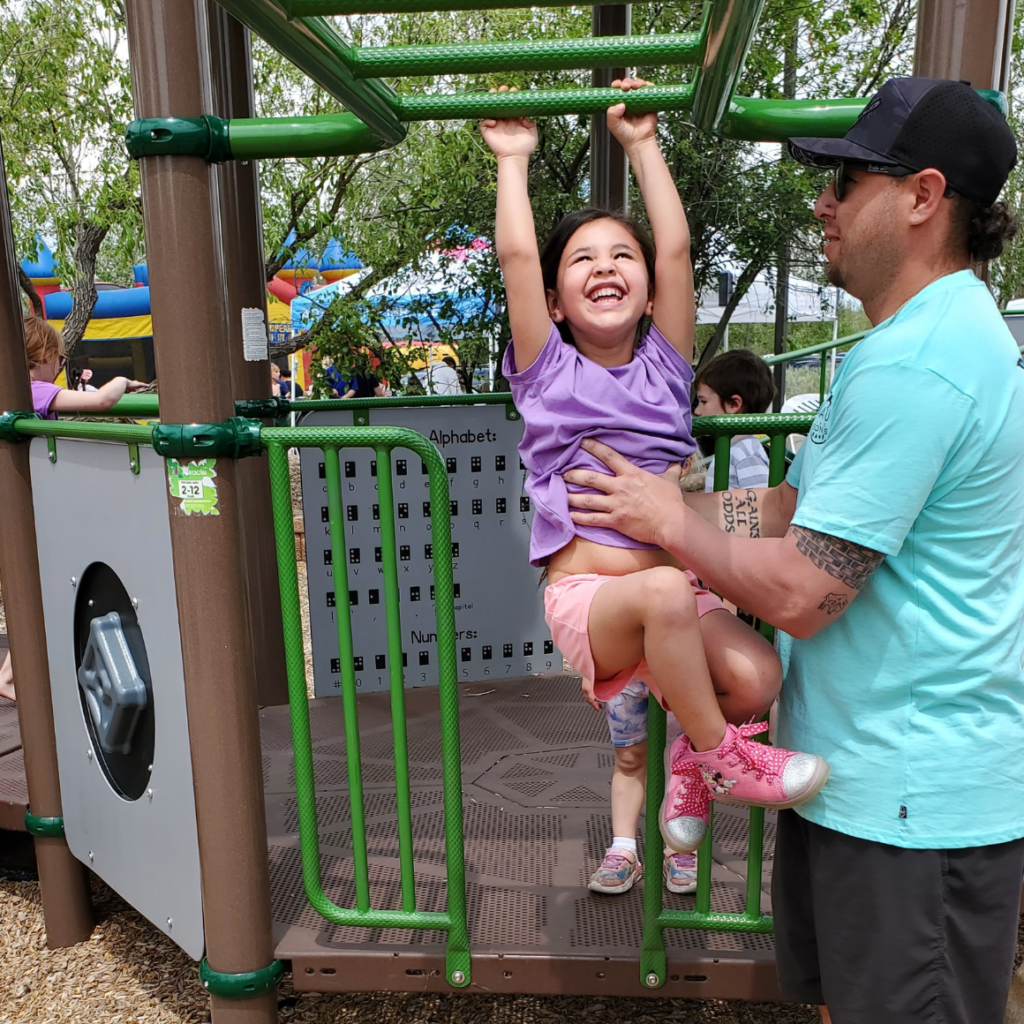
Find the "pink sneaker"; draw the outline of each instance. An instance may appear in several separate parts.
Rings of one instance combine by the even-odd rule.
[[[690,853],[696,850],[703,840],[709,825],[711,796],[702,776],[700,768],[696,763],[687,759],[688,741],[685,734],[676,738],[671,747],[669,762],[672,767],[659,815],[660,830],[666,845],[676,853]]]
[[[728,724],[722,743],[714,750],[699,752],[692,750],[687,737],[682,735],[678,758],[673,758],[673,774],[688,766],[698,766],[708,789],[714,798],[730,803],[781,808],[796,806],[815,796],[827,782],[830,769],[828,762],[819,756],[801,752],[795,752],[753,741],[749,738],[769,729],[766,721],[736,727]]]

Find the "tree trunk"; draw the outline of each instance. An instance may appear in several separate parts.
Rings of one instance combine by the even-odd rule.
[[[87,224],[79,224],[76,229],[76,242],[73,250],[74,274],[71,291],[73,299],[72,308],[64,323],[63,334],[66,355],[70,358],[76,346],[83,336],[97,300],[98,295],[95,283],[95,269],[99,249],[110,227]]]
[[[753,283],[757,275],[763,268],[761,264],[751,261],[744,269],[736,282],[732,295],[724,308],[722,316],[712,336],[700,356],[695,369],[698,373],[716,355],[723,341],[733,313]]]
[[[19,264],[18,271],[19,285],[28,298],[30,305],[31,314],[38,317],[44,316],[44,308],[42,299],[22,267]]]

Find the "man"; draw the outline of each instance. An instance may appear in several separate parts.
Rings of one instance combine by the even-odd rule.
[[[427,379],[430,392],[436,395],[453,395],[462,393],[462,387],[457,368],[457,362],[450,356],[444,356],[441,363],[431,364],[428,370]]]
[[[989,293],[968,268],[997,255],[1016,226],[997,196],[1016,161],[1016,142],[1001,115],[964,84],[912,78],[886,82],[844,139],[791,139],[790,151],[799,161],[836,171],[814,208],[824,227],[828,279],[860,299],[875,329],[848,355],[787,478],[778,488],[681,497],[677,486],[636,469],[605,447],[587,441],[617,475],[573,472],[569,481],[605,492],[571,494],[575,521],[612,527],[668,549],[725,598],[782,628],[785,675],[779,714],[779,743],[826,757],[832,778],[816,799],[779,815],[773,890],[779,979],[786,997],[822,1005],[822,1020],[843,1024],[1002,1024],[1016,941],[1024,852],[1024,365]]]

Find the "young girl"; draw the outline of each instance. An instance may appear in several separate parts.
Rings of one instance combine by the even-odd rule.
[[[598,438],[647,471],[675,474],[695,449],[690,430],[690,383],[695,313],[688,226],[677,192],[656,140],[656,114],[628,116],[622,103],[608,110],[608,127],[623,146],[639,182],[657,245],[630,219],[599,210],[582,210],[563,219],[539,255],[527,186],[528,162],[538,140],[534,123],[522,118],[484,120],[480,130],[498,161],[496,246],[505,282],[512,337],[503,368],[526,426],[520,453],[529,473],[527,487],[535,507],[530,556],[534,565],[548,565],[545,614],[555,643],[583,677],[586,696],[594,704],[621,691],[634,676],[645,679],[674,713],[685,732],[671,745],[671,775],[659,817],[665,842],[678,853],[695,851],[707,830],[711,793],[734,801],[777,807],[794,806],[819,792],[829,768],[821,758],[751,741],[767,724],[735,725],[767,710],[780,687],[781,669],[770,644],[734,617],[666,552],[604,528],[577,526],[570,519],[564,472],[578,468],[606,472],[606,467],[579,448],[583,438]],[[627,79],[614,84],[625,91],[648,83]]]
[[[67,390],[53,383],[66,363],[61,335],[42,318],[26,317],[24,323],[34,412],[47,419],[57,419],[57,413],[98,413],[107,411],[129,390],[145,387],[144,383],[117,376],[101,387],[90,391]],[[15,693],[10,651],[0,667],[0,695],[14,701]]]

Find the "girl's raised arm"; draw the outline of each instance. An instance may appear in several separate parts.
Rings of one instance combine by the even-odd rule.
[[[688,222],[674,182],[657,142],[657,114],[627,115],[625,104],[619,104],[608,109],[607,120],[609,129],[626,151],[643,196],[656,247],[653,324],[689,363],[693,360],[696,309]],[[650,84],[638,78],[613,81],[612,86],[627,90]]]
[[[529,158],[537,144],[537,131],[533,122],[525,118],[485,119],[481,124],[481,134],[498,161],[495,245],[504,280],[517,371],[522,372],[536,360],[549,336],[551,324],[547,306],[527,180]]]
[[[94,392],[84,392],[61,390],[54,398],[50,407],[52,411],[68,413],[96,413],[108,411],[124,396],[125,392],[139,389],[147,386],[142,382],[130,380],[122,376],[113,378]]]

